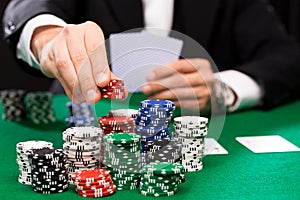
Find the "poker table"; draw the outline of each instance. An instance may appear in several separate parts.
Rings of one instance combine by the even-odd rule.
[[[279,135],[296,145],[300,147],[300,122],[299,118],[300,104],[300,100],[277,108],[269,111],[263,111],[253,110],[227,114],[222,132],[217,141],[230,153],[223,155],[209,155],[204,157],[204,167],[202,171],[186,173],[186,182],[180,185],[178,193],[173,196],[156,198],[179,199],[273,199],[300,199],[300,152],[272,153],[256,154],[247,149],[235,140],[235,137],[240,136]],[[32,140],[45,140],[53,143],[55,148],[62,148],[63,142],[61,136],[62,131],[67,128],[64,120],[68,115],[66,103],[69,99],[65,96],[54,96],[53,101],[53,105],[57,122],[47,125],[41,124],[37,125],[27,120],[17,122],[13,122],[0,120],[1,135],[0,146],[0,175],[1,179],[0,196],[0,200],[18,200],[38,200],[43,199],[58,200],[81,199],[85,198],[76,194],[73,186],[70,187],[69,191],[63,193],[47,195],[33,192],[30,186],[20,184],[17,180],[18,174],[18,166],[16,163],[16,144],[21,141]],[[137,109],[139,106],[139,102],[145,98],[142,94],[135,94],[128,101],[120,103],[116,101],[105,99],[95,105],[97,116],[106,115],[109,110],[124,107]],[[153,199],[157,197],[147,197],[140,195],[137,189],[130,191],[118,191],[114,194],[103,198],[108,199]],[[0,114],[4,111],[0,108]]]

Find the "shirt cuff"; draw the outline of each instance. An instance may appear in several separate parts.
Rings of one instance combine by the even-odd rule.
[[[228,109],[229,112],[231,112],[239,110],[257,106],[261,103],[262,94],[262,90],[260,86],[250,77],[245,74],[238,71],[232,70],[226,70],[228,71],[224,71],[216,73],[215,74],[215,78],[224,83],[228,86],[234,91],[237,96],[237,100],[234,105],[230,106]]]
[[[40,69],[40,66],[37,60],[33,54],[30,48],[31,39],[34,31],[37,27],[48,25],[65,26],[66,24],[63,20],[53,15],[49,14],[42,14],[33,18],[27,22],[23,29],[21,34],[17,45],[16,54],[18,59],[21,59],[26,62],[31,66],[37,69]]]

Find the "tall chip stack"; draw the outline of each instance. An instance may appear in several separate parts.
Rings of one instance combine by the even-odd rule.
[[[29,158],[32,154],[34,149],[40,149],[47,148],[52,149],[54,145],[50,142],[42,141],[36,141],[32,140],[34,141],[26,141],[17,143],[16,146],[17,157],[16,161],[19,167],[19,174],[18,179],[19,183],[21,183],[27,185],[31,185],[32,183],[32,175],[30,158]]]
[[[148,141],[162,140],[170,138],[170,132],[169,128],[173,111],[175,110],[175,106],[174,102],[167,100],[145,100],[140,102],[140,107],[135,119],[135,133],[141,135],[142,149],[142,165],[146,165],[146,146]]]
[[[64,120],[67,122],[67,123],[69,127],[80,126],[95,126],[95,113],[92,104],[85,102],[79,104],[75,104],[71,102],[67,102],[67,106],[69,113],[70,116]]]
[[[141,151],[141,138],[139,135],[132,133],[116,133],[114,134],[109,134],[104,136],[104,144],[105,148],[104,159],[104,167],[109,170],[112,178],[118,190],[131,190],[135,189],[139,186],[141,165],[140,161]]]
[[[67,191],[69,189],[68,166],[66,163],[66,159],[62,149],[54,149],[45,148],[33,150],[33,154],[31,156],[32,178],[32,187],[33,191],[40,193],[47,194],[59,193]]]
[[[164,196],[170,196],[175,195],[178,190],[178,186],[181,182],[181,178],[180,177],[184,172],[184,167],[182,164],[169,162],[157,162],[159,163],[148,164],[142,168],[142,173],[141,180],[139,188],[141,194],[145,196],[153,196],[157,197]]]
[[[100,128],[89,126],[91,127],[71,127],[65,130],[62,134],[63,140],[65,141],[63,145],[64,152],[67,157],[67,163],[69,166],[68,170],[70,175],[74,172],[80,170],[88,169],[99,168],[101,159],[100,156],[101,147],[100,143],[101,141],[102,131]]]
[[[24,100],[26,93],[24,90],[4,90],[0,92],[0,98],[2,102],[2,105],[4,112],[2,116],[2,119],[6,120],[15,121],[19,121],[23,119],[25,119],[26,115],[25,111],[26,111]]]
[[[203,164],[202,160],[203,158],[205,145],[204,142],[208,132],[207,123],[208,125],[208,119],[204,117],[196,116],[183,116],[174,118],[174,129],[173,136],[174,140],[178,141],[182,146],[182,163],[185,168],[185,172],[191,172],[198,171],[203,169]]]
[[[52,105],[52,93],[48,92],[31,92],[26,95],[25,103],[26,105],[27,117],[32,121],[37,124],[43,123],[46,124],[56,121],[53,108]]]

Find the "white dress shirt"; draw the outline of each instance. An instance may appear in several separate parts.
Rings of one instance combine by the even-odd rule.
[[[236,93],[237,97],[237,101],[233,106],[229,107],[228,111],[233,111],[237,110],[251,107],[255,106],[259,104],[262,96],[262,91],[259,85],[250,77],[240,72],[233,70],[228,70],[221,72],[217,73],[215,77],[227,85]],[[17,57],[23,60],[33,67],[39,69],[39,64],[33,54],[30,48],[30,43],[33,32],[38,27],[46,25],[52,25],[65,26],[66,24],[63,20],[53,15],[47,14],[42,14],[33,18],[27,22],[21,34],[17,47]],[[155,28],[165,30],[171,30],[172,26],[173,18],[173,14],[174,0],[142,0],[144,13],[144,18],[145,30],[151,31]],[[166,35],[170,32],[166,31],[161,34]]]

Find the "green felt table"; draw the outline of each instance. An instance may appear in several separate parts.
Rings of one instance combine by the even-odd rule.
[[[221,136],[218,141],[230,153],[226,155],[212,155],[204,157],[204,170],[186,174],[186,182],[179,186],[179,191],[176,195],[168,197],[158,197],[168,199],[242,199],[300,199],[300,152],[254,154],[236,141],[234,137],[241,136],[270,135],[280,135],[300,147],[300,100],[269,111],[245,111],[227,115]],[[44,140],[52,142],[56,148],[62,148],[63,142],[61,138],[61,133],[66,127],[64,120],[68,115],[66,104],[68,100],[66,96],[54,96],[53,103],[57,122],[49,125],[36,125],[27,120],[19,122],[12,122],[0,120],[0,131],[1,135],[0,146],[0,186],[0,199],[3,200],[34,200],[47,199],[54,200],[85,199],[75,193],[74,188],[70,187],[69,191],[64,193],[59,194],[45,195],[33,192],[30,186],[19,184],[17,180],[18,172],[18,167],[15,161],[16,157],[15,144],[21,141],[32,140]],[[96,112],[97,116],[105,115],[111,109],[126,107],[133,108],[139,108],[139,101],[143,99],[144,95],[135,95],[126,102],[119,102],[107,100],[102,100],[96,104]],[[155,197],[145,197],[139,194],[138,190],[131,191],[118,191],[113,195],[104,199],[155,199]],[[0,108],[0,113],[4,112]]]

